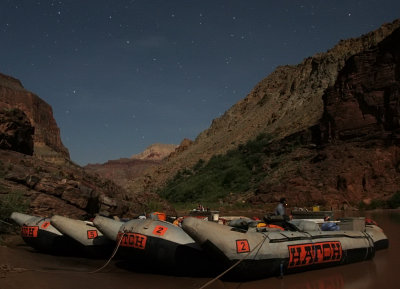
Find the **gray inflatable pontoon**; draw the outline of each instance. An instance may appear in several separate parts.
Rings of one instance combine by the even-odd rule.
[[[371,259],[375,252],[375,244],[384,243],[387,238],[379,227],[368,227],[363,231],[320,231],[318,227],[311,224],[315,231],[283,231],[279,230],[261,232],[247,231],[232,227],[204,221],[194,218],[185,218],[181,227],[220,265],[220,273],[240,261],[227,275],[228,278],[242,280],[255,279],[320,268]],[[304,228],[309,226],[302,224]]]
[[[179,227],[167,222],[163,221],[148,219],[134,219],[124,223],[113,220],[105,217],[97,216],[93,221],[94,225],[107,236],[120,243],[118,257],[124,259],[129,263],[129,267],[133,269],[155,270],[160,273],[191,274],[203,273],[210,268],[210,264],[208,260],[197,243]]]
[[[79,250],[80,246],[78,242],[60,232],[50,222],[50,218],[46,218],[42,217],[29,215],[17,212],[13,212],[10,217],[14,221],[21,226],[21,236],[27,244],[39,251],[54,254],[66,254],[70,255],[75,253],[79,254]]]
[[[50,218],[51,224],[61,232],[66,235],[80,243],[83,247],[82,249],[91,256],[96,257],[106,257],[110,256],[115,245],[115,242],[114,242],[105,236],[90,222],[68,218],[62,216],[56,215]]]

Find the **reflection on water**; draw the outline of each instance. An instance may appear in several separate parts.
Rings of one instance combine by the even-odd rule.
[[[382,228],[389,239],[389,249],[377,251],[375,257],[371,260],[362,262],[306,272],[284,276],[283,279],[273,278],[242,283],[223,282],[223,288],[220,282],[218,288],[233,289],[277,288],[284,289],[348,289],[395,289],[399,288],[398,277],[399,272],[398,270],[400,254],[400,210],[392,210],[394,211],[354,212],[345,216],[365,216],[374,220]]]
[[[284,279],[272,278],[244,283],[237,287],[231,287],[225,282],[226,288],[239,288],[243,289],[268,288],[273,288],[308,289],[355,289],[374,288],[374,281],[377,277],[376,267],[373,261],[368,261],[357,264],[353,264],[306,272],[284,276]]]
[[[335,273],[330,276],[326,276],[318,278],[315,280],[311,280],[308,282],[304,284],[297,284],[290,288],[297,289],[339,289],[344,288],[344,280],[342,275],[338,273]]]

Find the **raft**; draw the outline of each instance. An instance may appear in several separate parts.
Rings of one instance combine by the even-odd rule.
[[[382,230],[376,226],[367,226],[365,231],[321,231],[317,225],[307,221],[297,224],[298,231],[276,230],[261,232],[242,230],[237,228],[204,221],[190,217],[183,220],[182,229],[198,243],[216,264],[220,264],[219,272],[222,272],[230,267],[235,266],[227,273],[226,278],[237,280],[246,280],[257,279],[344,264],[367,260],[373,258],[376,249],[375,245],[384,243],[387,239]],[[301,230],[300,227],[306,229],[312,228],[312,231]]]
[[[204,255],[199,245],[187,234],[179,227],[164,221],[148,219],[134,219],[123,223],[97,215],[93,222],[96,227],[106,236],[119,243],[118,258],[126,261],[125,265],[130,268],[156,271],[160,273],[170,273],[180,275],[195,274],[193,275],[202,274],[210,269],[211,266],[207,256]]]
[[[79,243],[73,239],[63,234],[52,225],[49,218],[29,215],[17,212],[13,212],[10,217],[15,222],[21,226],[21,236],[26,244],[41,252],[59,255],[68,255],[76,253],[79,254],[79,248],[81,247]]]
[[[51,217],[50,221],[53,226],[65,235],[66,235],[75,240],[81,244],[80,250],[92,257],[109,257],[111,254],[115,246],[115,242],[114,242],[105,236],[94,226],[92,222],[73,219],[57,215]]]

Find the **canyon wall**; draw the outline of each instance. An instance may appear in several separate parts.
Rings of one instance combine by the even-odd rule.
[[[53,116],[52,107],[39,97],[36,95],[26,90],[22,85],[20,81],[14,78],[0,73],[0,110],[10,110],[16,108],[24,112],[35,129],[33,137],[34,147],[34,155],[38,158],[55,162],[64,162],[69,160],[69,151],[62,143],[60,135],[60,131]]]

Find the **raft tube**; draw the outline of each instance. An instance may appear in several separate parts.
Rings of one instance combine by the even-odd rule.
[[[147,220],[137,219],[131,220],[121,225],[120,223],[103,217],[97,216],[93,222],[106,236],[110,236],[120,244],[118,252],[118,256],[126,261],[126,267],[136,270],[154,270],[160,273],[170,273],[180,275],[194,275],[203,274],[211,268],[209,261],[203,253],[201,249],[196,242],[179,227],[167,222],[157,220],[145,219]]]
[[[21,236],[25,242],[25,243],[39,251],[47,253],[60,255],[67,254],[69,255],[77,251],[75,250],[80,247],[78,242],[63,234],[53,226],[50,224],[50,218],[46,218],[42,217],[29,215],[17,212],[13,212],[10,217],[14,221],[21,226]]]
[[[113,241],[117,241],[119,230],[124,223],[124,222],[119,221],[109,218],[98,215],[93,219],[93,223],[96,228],[100,231],[102,232],[102,234],[108,238]]]
[[[195,240],[209,255],[215,259],[215,263],[221,264],[220,273],[236,263],[236,267],[227,273],[226,278],[241,280],[257,279],[314,269],[366,260],[372,258],[375,252],[374,243],[368,232],[352,231],[333,231],[325,232],[320,230],[303,232],[293,231],[281,231],[261,232],[247,231],[193,218],[185,218],[182,224],[182,229]]]
[[[50,218],[51,224],[61,232],[66,235],[70,237],[80,243],[83,247],[83,251],[93,257],[107,257],[111,255],[112,251],[115,246],[115,242],[113,242],[105,236],[94,226],[92,222],[88,222],[69,218],[57,215]]]
[[[375,250],[379,250],[386,249],[389,247],[389,241],[383,230],[378,226],[373,224],[366,224],[365,229],[366,233],[371,237],[374,243],[374,246]]]

